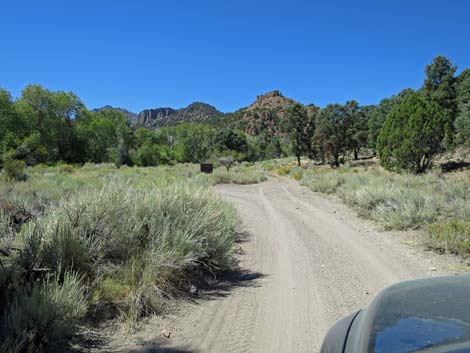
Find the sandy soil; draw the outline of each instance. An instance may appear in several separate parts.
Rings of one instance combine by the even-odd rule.
[[[219,283],[218,287],[204,292],[192,303],[183,303],[172,315],[150,319],[135,335],[125,338],[117,332],[112,340],[102,347],[101,352],[165,352],[179,353],[199,352],[283,352],[318,352],[327,329],[338,319],[367,305],[378,291],[389,285],[402,280],[458,272],[462,266],[456,258],[440,256],[424,251],[417,245],[416,235],[412,233],[387,233],[379,231],[373,223],[358,218],[355,213],[334,199],[313,193],[287,178],[272,178],[266,183],[245,186],[227,185],[216,187],[216,191],[236,205],[243,221],[243,240],[239,257],[242,272],[238,277]],[[162,330],[170,334],[169,338],[161,337]]]

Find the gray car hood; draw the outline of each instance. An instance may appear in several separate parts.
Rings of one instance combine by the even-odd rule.
[[[470,275],[462,276],[440,277],[428,279],[408,281],[391,286],[380,293],[367,308],[358,314],[354,320],[350,329],[345,349],[345,353],[394,353],[417,352],[453,352],[457,353],[470,352]]]

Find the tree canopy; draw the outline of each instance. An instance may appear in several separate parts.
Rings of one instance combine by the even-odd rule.
[[[418,93],[413,93],[408,95],[401,104],[392,111],[387,117],[384,126],[379,135],[377,148],[379,153],[381,164],[386,168],[392,170],[399,170],[404,169],[419,173],[425,172],[430,166],[434,158],[442,149],[442,141],[445,135],[446,118],[444,110],[434,102],[430,102]]]

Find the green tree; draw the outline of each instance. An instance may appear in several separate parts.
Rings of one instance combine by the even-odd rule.
[[[375,154],[376,143],[377,145],[377,139],[384,124],[386,118],[390,112],[402,102],[407,95],[414,92],[412,89],[403,89],[400,93],[389,98],[382,99],[378,106],[368,106],[361,108],[367,122],[367,127],[368,131],[367,142],[368,147],[373,149]]]
[[[350,143],[350,149],[353,153],[354,159],[357,160],[360,149],[366,145],[367,141],[367,124],[366,117],[357,101],[352,100],[347,102],[345,106],[346,112],[349,116],[348,119],[350,122],[350,134],[348,134],[350,138],[349,145]]]
[[[163,163],[163,157],[159,145],[155,144],[150,141],[146,141],[132,154],[132,162],[137,165],[145,167],[150,166],[156,166]]]
[[[82,148],[81,162],[87,162],[100,163],[112,161],[111,152],[112,154],[112,149],[117,147],[117,142],[116,123],[112,115],[103,111],[99,112],[87,112],[75,120],[75,125],[74,127],[79,141],[81,141],[81,150]],[[120,123],[119,118],[117,123]]]
[[[457,101],[457,116],[455,122],[456,139],[456,143],[461,144],[465,144],[470,147],[470,69],[466,69],[458,76],[456,85]]]
[[[34,132],[22,140],[20,145],[16,149],[13,154],[14,159],[24,160],[27,165],[34,165],[48,161],[48,152],[45,146],[41,142],[39,132]]]
[[[28,128],[27,134],[39,133],[39,143],[38,147],[43,148],[47,151],[47,160],[39,162],[54,162],[60,160],[68,162],[73,162],[73,124],[72,120],[78,117],[84,108],[83,104],[73,93],[60,91],[53,92],[43,88],[39,85],[28,85],[22,92],[21,98],[16,103],[17,110],[27,124]]]
[[[129,123],[126,118],[126,124],[120,124],[116,126],[116,134],[118,143],[116,148],[113,149],[114,162],[117,166],[126,165],[131,165],[132,163],[130,155],[130,150],[133,142],[132,139],[133,137],[132,130],[129,126]]]
[[[445,127],[447,122],[445,113],[441,107],[436,103],[430,102],[418,93],[414,93],[407,96],[402,103],[387,116],[384,126],[378,138],[378,142],[377,149],[379,153],[380,161],[381,165],[390,170],[408,170],[418,173],[423,173],[430,167],[434,157],[442,150],[442,141],[445,136]]]
[[[279,138],[275,137],[273,137],[265,149],[264,156],[267,159],[271,159],[280,158],[283,154],[281,142],[280,142]]]
[[[27,135],[27,126],[25,122],[17,112],[15,106],[15,104],[9,92],[0,88],[0,155],[15,149],[20,144],[22,139]]]
[[[298,165],[301,166],[301,156],[308,152],[311,142],[314,130],[312,126],[314,122],[309,115],[305,107],[298,103],[296,103],[289,106],[284,120],[283,121],[283,128],[286,134],[287,133],[295,156],[296,156]]]
[[[316,159],[318,156],[318,151],[315,144],[314,137],[316,126],[316,117],[320,110],[320,108],[312,104],[306,106],[308,117],[308,125],[306,128],[306,134],[308,137],[308,141],[306,147],[306,153],[309,159]],[[282,153],[282,145],[280,140],[278,139],[280,150]]]
[[[130,154],[130,158],[133,163],[139,166],[155,166],[163,164],[168,164],[171,160],[168,155],[167,140],[161,133],[142,127],[134,131],[134,134],[132,140],[132,149]]]
[[[239,130],[229,128],[225,128],[216,132],[214,136],[214,147],[223,155],[227,154],[223,151],[230,151],[235,152],[239,159],[246,155],[248,151],[248,142],[245,133]]]
[[[184,139],[182,139],[183,147],[183,158],[185,162],[199,163],[204,162],[204,160],[208,158],[212,149],[212,144],[214,133],[214,129],[206,125],[198,124],[187,124],[187,133]]]
[[[348,107],[338,104],[330,104],[321,110],[317,116],[315,134],[314,138],[322,159],[322,163],[327,155],[331,157],[331,161],[334,166],[339,166],[341,157],[344,157],[351,145],[352,136],[351,125],[351,115],[348,111]]]
[[[445,144],[450,147],[453,143],[454,133],[454,123],[457,113],[457,108],[455,84],[456,80],[454,75],[456,71],[457,67],[452,64],[451,60],[443,56],[437,56],[430,65],[427,65],[425,69],[426,77],[422,90],[422,91],[426,98],[438,104],[444,111],[446,119],[446,127],[445,125],[446,139]]]

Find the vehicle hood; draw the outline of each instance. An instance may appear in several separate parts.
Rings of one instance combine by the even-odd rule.
[[[470,275],[441,277],[403,282],[392,286],[381,292],[368,307],[357,316],[352,325],[347,342],[345,352],[383,353],[427,352],[453,352],[457,353],[470,352]]]

